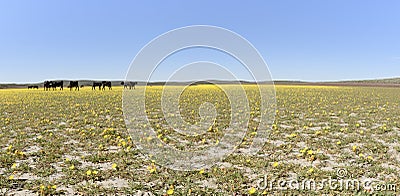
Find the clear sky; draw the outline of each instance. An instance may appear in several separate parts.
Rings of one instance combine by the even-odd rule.
[[[243,36],[257,48],[268,64],[273,78],[312,81],[396,77],[400,75],[400,1],[352,0],[332,0],[322,1],[318,0],[292,1],[283,0],[275,1],[217,1],[213,0],[191,1],[172,0],[148,1],[137,1],[59,0],[55,1],[31,0],[2,0],[0,6],[0,82],[37,82],[49,79],[123,79],[133,58],[143,46],[157,36],[167,31],[180,27],[197,24],[218,26],[229,29]]]

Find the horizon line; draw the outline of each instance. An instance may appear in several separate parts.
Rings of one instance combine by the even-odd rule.
[[[343,82],[364,81],[385,80],[396,79],[400,79],[400,76],[395,76],[393,77],[386,77],[355,79],[349,79],[327,80],[312,80],[290,79],[273,79],[270,81],[275,82],[307,82],[311,83],[326,82]],[[205,80],[201,80],[173,81],[168,81],[160,80],[148,81],[149,82],[153,83],[166,82],[180,82],[185,83],[189,82],[208,81],[222,81],[227,82],[231,81],[231,82],[235,81],[252,82],[271,82],[269,81],[254,81],[242,79],[236,80],[213,79],[206,79]],[[135,80],[115,79],[90,79],[86,78],[76,79],[69,79],[61,78],[59,79],[45,79],[48,80],[61,80],[74,81],[78,80],[78,81],[82,80],[95,81],[112,81],[116,82],[123,81],[133,81]],[[19,85],[28,84],[34,84],[43,83],[45,80],[42,81],[28,82],[0,82],[0,84],[21,84]],[[147,81],[138,81],[136,82],[146,83]]]

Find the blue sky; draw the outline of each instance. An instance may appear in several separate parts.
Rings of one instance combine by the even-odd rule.
[[[313,0],[301,1],[184,1],[86,1],[70,0],[46,1],[41,0],[13,1],[0,1],[0,82],[36,82],[48,79],[120,79],[124,78],[132,59],[143,46],[157,36],[170,30],[189,25],[213,25],[229,29],[243,36],[257,48],[268,64],[273,78],[312,81],[395,77],[400,75],[400,1],[340,0],[322,1]]]

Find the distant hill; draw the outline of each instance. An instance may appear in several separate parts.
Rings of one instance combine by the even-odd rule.
[[[371,83],[388,84],[400,84],[400,78],[389,78],[385,79],[379,79],[363,80],[346,81],[341,81],[344,83]]]
[[[325,86],[355,86],[376,87],[400,87],[400,78],[391,78],[387,79],[380,79],[372,80],[374,79],[368,80],[357,80],[339,81],[319,82],[314,82],[294,81],[274,81],[275,86],[276,85],[304,85]]]
[[[0,84],[0,89],[15,88],[25,88],[29,85],[32,85],[30,84]]]

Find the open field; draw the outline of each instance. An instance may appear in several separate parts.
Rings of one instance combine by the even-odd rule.
[[[256,156],[249,156],[242,153],[248,147],[257,131],[257,96],[252,96],[254,89],[252,85],[245,85],[249,98],[251,110],[248,134],[235,152],[211,169],[188,172],[175,171],[161,167],[140,153],[132,143],[132,139],[126,130],[122,108],[122,88],[115,87],[112,91],[95,91],[85,88],[80,91],[51,91],[19,89],[0,89],[0,193],[15,194],[71,194],[76,193],[85,195],[122,193],[127,194],[136,194],[140,191],[151,192],[156,195],[206,195],[214,193],[218,195],[237,194],[266,194],[289,193],[306,195],[337,194],[368,194],[372,192],[386,194],[396,194],[392,187],[399,189],[400,155],[399,133],[400,129],[400,88],[313,86],[298,86],[280,85],[276,86],[277,100],[276,120],[269,132],[268,140],[262,150]],[[146,99],[149,103],[147,113],[161,140],[178,148],[186,148],[185,144],[205,145],[214,143],[221,135],[220,130],[227,126],[230,113],[229,105],[222,92],[215,88],[205,88],[200,86],[191,87],[182,94],[181,112],[187,122],[196,123],[199,119],[198,106],[205,101],[215,103],[218,113],[216,126],[211,128],[204,137],[192,137],[189,143],[182,144],[172,138],[177,137],[172,130],[163,127],[163,115],[159,108],[161,87],[149,87]],[[337,179],[344,178],[374,181],[374,185],[382,184],[381,188],[392,189],[388,191],[371,190],[370,188],[357,190],[324,187],[320,190],[276,190],[276,183],[273,188],[262,189],[256,184],[267,175],[269,180],[301,181],[305,179],[312,179],[318,182],[328,179]]]

